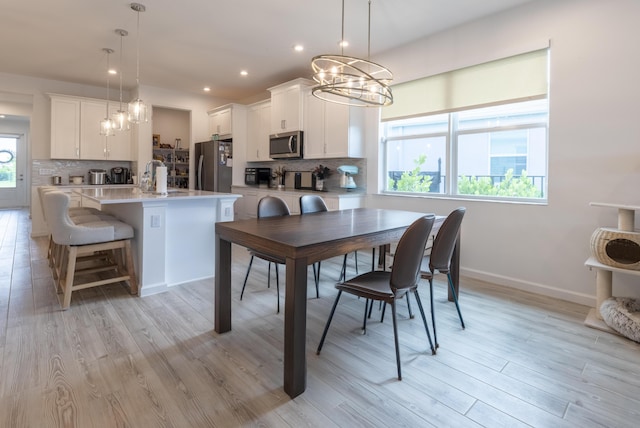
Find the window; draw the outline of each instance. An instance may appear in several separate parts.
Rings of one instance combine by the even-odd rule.
[[[0,135],[0,188],[16,188],[16,161],[15,156],[17,148],[17,138]]]
[[[548,67],[549,48],[545,48],[392,86],[395,104],[382,109],[381,133],[383,144],[381,155],[384,159],[384,192],[475,197],[486,199],[546,200],[547,182]]]
[[[516,103],[507,103],[491,107],[389,121],[382,123],[385,163],[385,192],[424,194],[463,195],[479,197],[546,200],[547,134],[548,107],[546,99]]]

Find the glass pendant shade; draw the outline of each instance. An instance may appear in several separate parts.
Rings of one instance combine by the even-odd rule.
[[[135,99],[129,103],[128,118],[130,122],[135,124],[148,122],[147,113],[147,107],[141,99]]]
[[[110,118],[104,118],[100,123],[100,135],[107,136],[114,136],[115,134],[115,129],[112,122]]]
[[[123,110],[119,110],[111,115],[111,119],[112,125],[115,131],[126,131],[130,129],[129,121],[128,116],[128,112]]]

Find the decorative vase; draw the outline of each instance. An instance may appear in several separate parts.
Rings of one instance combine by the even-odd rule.
[[[315,185],[315,189],[318,191],[322,191],[324,187],[324,180],[322,179],[316,179]]]

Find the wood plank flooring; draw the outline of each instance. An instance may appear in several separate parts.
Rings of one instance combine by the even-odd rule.
[[[461,278],[461,307],[467,328],[462,331],[453,304],[447,302],[443,278],[436,280],[436,309],[440,347],[436,356],[430,354],[420,318],[408,319],[405,304],[398,306],[403,380],[397,382],[390,310],[383,324],[376,309],[365,336],[360,333],[364,303],[348,295],[342,298],[320,356],[314,353],[334,299],[341,258],[323,261],[319,300],[315,298],[310,271],[307,334],[308,383],[306,392],[292,401],[282,390],[283,314],[276,314],[275,283],[266,288],[266,263],[256,260],[242,302],[239,296],[248,260],[246,249],[233,247],[233,331],[219,336],[213,330],[213,281],[206,281],[171,288],[166,293],[143,298],[131,297],[119,283],[75,292],[69,311],[61,311],[46,259],[46,238],[30,239],[30,221],[26,210],[0,210],[0,427],[302,427],[396,427],[637,427],[640,414],[640,345],[620,337],[583,326],[588,307]],[[360,266],[364,270],[370,263],[365,252],[359,252]],[[422,299],[428,308],[428,285],[421,288]],[[349,274],[353,274],[353,263],[350,259]]]

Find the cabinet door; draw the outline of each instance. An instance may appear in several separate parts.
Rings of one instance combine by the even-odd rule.
[[[106,146],[106,137],[100,134],[100,122],[107,116],[106,106],[106,102],[89,100],[82,100],[80,114],[80,158],[88,160],[102,160],[107,159]]]
[[[342,157],[349,157],[349,146],[352,142],[349,139],[349,118],[350,110],[349,106],[334,103],[324,102],[324,137],[325,145],[324,156],[329,158]]]
[[[80,159],[80,100],[74,99],[52,97],[51,102],[51,149],[50,154],[52,159]]]
[[[271,109],[269,102],[263,104],[252,106],[249,110],[247,116],[247,132],[248,136],[246,156],[248,161],[264,161],[271,160],[269,156],[270,113]]]
[[[272,93],[271,102],[271,133],[277,133],[288,132],[300,130],[302,125],[301,120],[301,91],[299,87],[292,87]]]
[[[131,145],[131,130],[126,131],[115,131],[115,135],[106,138],[106,158],[109,160],[117,160],[128,161],[133,160]],[[119,110],[119,103],[110,103],[109,110],[110,108],[110,116]]]
[[[309,92],[305,96],[304,133],[303,142],[304,158],[309,159],[320,159],[325,157],[325,106],[326,102],[315,97]]]
[[[211,113],[209,122],[211,134],[226,135],[232,135],[232,116],[231,107],[226,109],[222,110]]]

